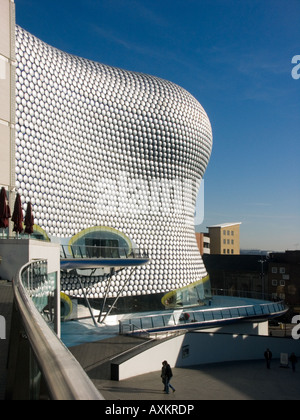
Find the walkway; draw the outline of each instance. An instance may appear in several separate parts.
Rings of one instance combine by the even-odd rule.
[[[256,321],[265,320],[282,315],[289,310],[283,302],[273,302],[254,299],[225,296],[214,296],[211,302],[210,306],[195,307],[187,309],[175,309],[167,311],[145,314],[135,314],[120,320],[120,330],[124,333],[139,333],[145,331],[151,333],[180,330],[195,330],[205,328],[225,325],[234,322],[239,322],[242,320],[254,320]]]
[[[9,340],[9,335],[11,319],[12,308],[13,296],[12,284],[1,280],[0,283],[0,315],[5,317],[6,321],[6,340],[0,340],[0,400],[3,400],[5,395],[6,366]]]
[[[264,361],[250,361],[248,362],[233,362],[200,366],[189,369],[173,369],[174,377],[172,383],[176,390],[175,394],[165,395],[162,391],[163,387],[160,378],[160,372],[151,373],[119,382],[104,380],[92,380],[106,400],[162,400],[168,402],[202,400],[300,400],[300,365],[298,372],[293,373],[291,369],[279,368],[279,361],[274,361],[271,370],[266,369]]]
[[[119,355],[135,349],[139,349],[151,341],[151,340],[143,338],[117,335],[118,336],[112,336],[108,339],[107,337],[100,341],[87,343],[76,346],[69,349],[79,362],[93,382],[95,378],[109,379],[111,376],[111,360]]]

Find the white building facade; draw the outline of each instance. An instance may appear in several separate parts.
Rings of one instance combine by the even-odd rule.
[[[53,241],[66,244],[74,238],[88,235],[96,240],[99,231],[111,228],[128,237],[134,246],[148,250],[150,263],[137,269],[125,286],[128,269],[116,272],[110,280],[108,297],[115,297],[122,287],[122,297],[167,293],[198,281],[207,276],[195,239],[194,216],[197,193],[211,154],[212,144],[212,131],[208,117],[199,102],[184,89],[168,81],[151,76],[118,69],[67,54],[48,45],[17,26],[16,31],[16,189],[21,194],[24,207],[31,200],[37,226]],[[98,275],[84,279],[88,297],[103,298],[107,280]],[[75,276],[64,275],[62,287],[70,296],[83,297],[81,287]],[[204,286],[201,297],[205,298]]]
[[[1,0],[0,3],[0,99],[0,142],[1,146],[0,161],[0,187],[5,187],[9,197],[11,206],[13,205],[14,199],[15,175],[15,71],[16,67],[15,56],[15,3],[11,0]]]

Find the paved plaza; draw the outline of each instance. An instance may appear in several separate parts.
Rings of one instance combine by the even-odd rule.
[[[179,368],[173,369],[174,376],[172,383],[177,392],[166,395],[162,392],[163,386],[160,379],[160,371],[117,382],[105,380],[94,380],[95,384],[107,400],[162,400],[166,402],[197,400],[300,400],[300,372],[293,373],[291,368],[281,368],[278,360],[273,361],[271,370],[267,370],[264,361],[256,361],[225,363],[202,366],[186,369]]]
[[[291,368],[281,368],[279,360],[273,360],[271,370],[266,370],[265,361],[234,362],[205,365],[189,368],[173,368],[174,377],[172,383],[177,392],[166,395],[162,392],[163,387],[160,377],[160,371],[143,375],[119,382],[103,379],[97,379],[93,376],[93,381],[106,400],[114,401],[121,400],[125,401],[136,400],[156,401],[161,400],[167,402],[202,400],[300,400],[300,362],[297,367],[299,371],[293,372]],[[12,299],[12,288],[10,283],[0,282],[0,302],[1,312],[7,319],[7,329],[9,333]],[[4,398],[4,387],[6,359],[8,340],[1,340],[0,374],[0,400]],[[102,344],[101,353],[105,360],[106,354],[103,347],[105,342],[87,344],[93,347]],[[118,353],[117,341],[121,338],[119,337],[109,339],[113,341],[113,349]],[[127,337],[127,345],[130,349],[132,344]],[[124,346],[123,342],[118,345]]]

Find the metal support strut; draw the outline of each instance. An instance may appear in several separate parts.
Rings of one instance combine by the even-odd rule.
[[[103,319],[101,320],[102,313],[104,309],[104,304],[101,311],[99,315],[98,322],[103,323],[112,310],[123,292],[129,281],[132,275],[137,269],[139,267],[134,267],[131,271],[126,281],[125,282],[123,287],[119,292],[111,307],[108,312],[104,315]],[[106,292],[105,301],[106,302],[107,297],[107,293]]]

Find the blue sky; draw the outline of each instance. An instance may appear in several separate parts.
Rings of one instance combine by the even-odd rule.
[[[300,55],[300,0],[295,0],[15,0],[17,24],[51,45],[70,53],[113,66],[146,73],[167,79],[182,86],[195,96],[205,109],[211,121],[214,138],[213,154],[205,176],[205,219],[201,227],[204,232],[208,225],[230,222],[242,222],[241,233],[241,247],[273,250],[300,249],[300,79],[296,80],[291,77],[293,55]]]

